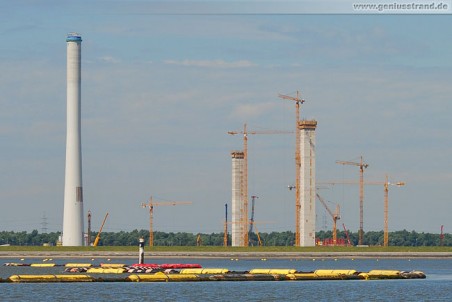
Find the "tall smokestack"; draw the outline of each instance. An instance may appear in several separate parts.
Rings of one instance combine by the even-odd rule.
[[[67,44],[67,126],[66,149],[65,183],[64,198],[63,235],[63,246],[83,246],[83,231],[84,227],[83,214],[82,166],[81,147],[81,44],[82,40],[80,35],[76,33],[69,33],[66,40]]]

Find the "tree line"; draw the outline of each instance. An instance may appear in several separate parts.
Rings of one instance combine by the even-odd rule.
[[[196,234],[184,232],[154,232],[154,246],[195,246],[199,243],[204,246],[222,246],[224,241],[224,233]],[[25,232],[4,231],[0,232],[0,245],[39,246],[44,244],[57,245],[61,232],[41,233],[34,229],[31,233]],[[441,246],[440,234],[402,230],[389,233],[389,246]],[[144,238],[148,243],[149,235],[149,231],[143,230],[135,230],[131,231],[104,232],[100,235],[101,239],[99,245],[110,246],[134,246],[138,245],[138,238]],[[263,246],[293,246],[295,242],[295,236],[294,232],[288,231],[282,232],[259,233],[260,240]],[[383,231],[370,231],[363,234],[363,245],[376,246],[383,246],[384,235]],[[332,231],[320,231],[316,233],[316,238],[321,241],[332,237]],[[259,246],[259,238],[255,233],[249,234],[250,246]],[[452,246],[452,235],[448,234],[444,234],[442,241],[443,246]],[[348,234],[352,245],[358,245],[358,232],[349,232]],[[343,239],[347,238],[345,232],[338,232],[337,237]],[[91,242],[93,242],[98,233],[93,232],[91,238]],[[231,245],[231,234],[228,237],[228,245]],[[200,242],[198,239],[199,234]]]

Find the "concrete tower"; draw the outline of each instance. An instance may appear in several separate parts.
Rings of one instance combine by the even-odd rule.
[[[80,35],[76,33],[69,33],[66,38],[67,46],[67,126],[66,149],[65,183],[64,198],[63,235],[62,242],[63,246],[83,246],[83,231],[84,227],[83,214],[82,164],[81,147],[81,44],[82,40]]]
[[[243,217],[244,210],[243,207],[243,192],[244,170],[244,152],[240,151],[231,151],[232,163],[232,207],[231,222],[232,246],[244,246],[244,239],[243,232],[248,230],[244,230]]]
[[[314,120],[304,120],[299,122],[300,144],[300,156],[301,160],[300,177],[301,182],[300,187],[300,202],[301,206],[300,221],[301,230],[300,231],[300,246],[315,246],[316,215],[315,206],[316,189],[315,178],[315,130],[318,122]]]

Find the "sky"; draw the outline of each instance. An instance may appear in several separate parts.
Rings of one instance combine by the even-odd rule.
[[[0,4],[0,153],[0,231],[62,231],[66,134],[66,36],[70,31],[82,34],[82,139],[84,211],[92,211],[92,230],[98,230],[105,214],[110,213],[103,231],[149,229],[149,213],[139,205],[153,197],[154,202],[189,201],[193,204],[170,207],[160,206],[154,208],[154,230],[167,232],[218,233],[223,231],[224,205],[231,202],[231,151],[242,149],[242,137],[228,135],[227,131],[241,131],[245,122],[249,130],[268,131],[293,131],[295,127],[295,103],[278,98],[278,94],[295,95],[299,90],[305,101],[301,109],[301,118],[317,120],[316,141],[316,182],[359,180],[359,167],[335,164],[337,160],[358,161],[361,155],[369,166],[364,173],[365,182],[383,182],[387,173],[391,182],[405,181],[405,187],[391,186],[389,192],[389,229],[439,233],[441,225],[451,231],[452,195],[450,188],[452,181],[452,99],[452,19],[450,15],[428,14],[347,14],[291,12],[289,7],[277,6],[283,12],[265,13],[244,11],[222,12],[227,3],[218,0],[219,6],[204,10],[203,1],[181,12],[180,6],[188,1],[173,1],[163,7],[162,2],[142,1],[86,1],[69,2],[45,1],[5,1]],[[249,195],[257,195],[255,218],[259,232],[295,231],[295,195],[286,187],[295,183],[295,134],[249,135]],[[333,209],[340,204],[342,224],[355,233],[359,227],[359,190],[358,185],[339,185],[319,187],[319,192]],[[364,200],[364,231],[383,230],[383,185],[366,185]],[[317,201],[317,230],[331,229],[331,218]]]

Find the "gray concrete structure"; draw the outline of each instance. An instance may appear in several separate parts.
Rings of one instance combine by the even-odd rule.
[[[232,239],[231,246],[245,246],[243,233],[246,231],[243,221],[244,221],[244,210],[243,193],[244,169],[244,152],[240,151],[231,151],[232,163],[232,196],[231,223],[231,231]]]
[[[300,151],[301,167],[299,172],[300,174],[300,223],[300,246],[315,246],[316,214],[315,207],[316,193],[315,170],[315,130],[318,122],[314,120],[303,120],[299,122],[300,146],[299,145]]]

